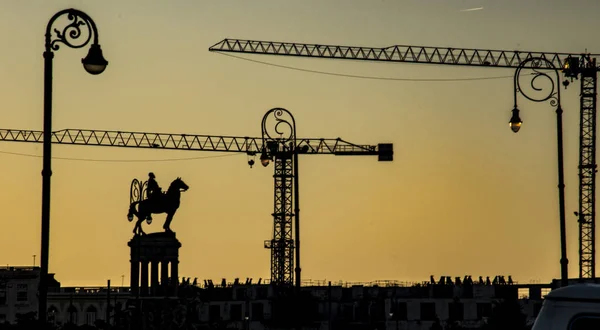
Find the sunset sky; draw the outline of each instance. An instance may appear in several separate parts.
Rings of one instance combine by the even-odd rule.
[[[560,276],[555,114],[549,103],[537,104],[519,98],[523,128],[515,135],[507,126],[513,103],[512,69],[385,63],[240,55],[245,58],[300,69],[388,79],[363,79],[305,72],[233,58],[208,51],[210,46],[225,38],[232,38],[383,47],[396,44],[494,49],[600,53],[598,41],[600,2],[592,0],[372,0],[282,1],[196,0],[14,1],[0,1],[0,91],[0,128],[42,130],[43,101],[43,38],[47,22],[56,11],[72,7],[85,11],[98,25],[100,43],[109,65],[103,75],[91,76],[82,69],[81,61],[88,49],[60,48],[54,59],[54,129],[73,128],[218,135],[259,136],[262,115],[272,107],[283,107],[294,113],[299,137],[340,138],[359,144],[394,143],[395,162],[381,163],[374,157],[301,156],[302,263],[303,279],[357,281],[385,280],[422,281],[430,276],[511,275],[518,282],[547,281]],[[272,235],[273,166],[248,168],[246,154],[109,148],[55,145],[52,182],[50,270],[63,285],[103,285],[110,278],[114,285],[129,284],[129,253],[127,245],[134,225],[126,220],[131,179],[145,179],[151,170],[164,190],[178,175],[190,186],[171,225],[181,243],[179,276],[203,279],[269,278],[270,254],[262,245]],[[0,198],[2,205],[0,240],[0,264],[23,265],[39,264],[40,242],[42,144],[0,142]],[[571,278],[578,275],[577,207],[578,193],[579,82],[563,92],[568,249]],[[165,215],[156,215],[146,231],[160,231]]]

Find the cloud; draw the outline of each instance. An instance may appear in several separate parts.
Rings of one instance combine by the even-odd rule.
[[[459,10],[462,12],[466,12],[475,11],[482,10],[485,8],[483,7],[475,7],[477,8],[472,8]]]

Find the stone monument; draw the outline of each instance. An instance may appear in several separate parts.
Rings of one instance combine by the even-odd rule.
[[[174,232],[160,232],[144,235],[136,235],[129,241],[128,246],[130,247],[131,279],[130,287],[133,295],[143,297],[173,297],[177,296],[178,280],[179,249],[181,245]]]
[[[178,278],[179,250],[181,244],[174,233],[170,228],[170,224],[176,211],[180,204],[181,192],[190,189],[180,178],[176,178],[169,187],[165,194],[156,181],[154,173],[150,172],[148,181],[141,181],[135,178],[131,184],[128,220],[132,221],[135,215],[138,219],[134,231],[134,236],[128,243],[130,250],[131,280],[130,286],[133,295],[137,297],[177,297]],[[163,226],[164,232],[146,234],[141,228],[141,224],[144,220],[151,225],[153,214],[167,213],[166,221]]]

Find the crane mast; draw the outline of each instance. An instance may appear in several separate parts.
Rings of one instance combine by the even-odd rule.
[[[372,47],[350,46],[234,39],[229,38],[222,40],[210,47],[209,51],[220,52],[336,59],[392,62],[468,66],[477,66],[507,68],[517,68],[521,62],[531,58],[544,58],[550,63],[539,60],[537,69],[562,68],[566,77],[578,79],[581,74],[580,91],[580,138],[578,171],[579,177],[579,205],[577,214],[579,226],[579,278],[595,278],[595,227],[596,147],[596,115],[597,73],[600,68],[597,64],[600,54],[563,53],[551,52],[495,50],[403,45],[394,45],[386,47]]]
[[[579,253],[580,259],[579,278],[595,278],[595,198],[596,176],[597,166],[596,161],[596,104],[597,82],[597,69],[593,67],[581,69],[580,98],[580,147],[579,172],[579,209],[578,213],[579,233]]]
[[[297,173],[294,169],[294,159],[298,154],[315,155],[356,156],[378,156],[378,161],[393,161],[393,145],[385,143],[376,145],[354,144],[339,138],[297,138],[295,146],[290,146],[273,139],[266,140],[262,137],[202,135],[99,130],[81,129],[65,129],[52,132],[52,143],[59,144],[132,148],[139,148],[246,153],[251,156],[261,153],[261,162],[266,161],[263,156],[274,160],[274,193],[273,232],[271,240],[265,241],[264,247],[271,250],[271,284],[290,286],[294,284],[294,252],[297,247],[292,235],[292,225],[297,214],[294,207],[298,201],[293,201],[293,188],[297,189]],[[0,141],[35,143],[43,143],[43,131],[12,129],[0,129]]]
[[[284,152],[274,159],[274,192],[273,231],[271,240],[265,241],[264,248],[271,250],[271,282],[292,285],[294,282],[294,254],[296,247],[296,243],[293,236],[293,227],[295,214],[294,209],[295,204],[293,190],[294,186],[297,182],[294,171],[294,164],[291,152]]]

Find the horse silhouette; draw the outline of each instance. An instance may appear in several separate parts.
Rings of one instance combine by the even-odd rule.
[[[133,230],[134,234],[145,234],[141,227],[141,223],[146,219],[150,225],[152,219],[151,214],[156,214],[167,213],[167,215],[163,228],[166,232],[171,232],[170,225],[174,215],[180,205],[180,200],[181,192],[189,189],[188,185],[178,176],[170,185],[166,193],[161,194],[151,198],[140,201],[136,201],[130,204],[129,211],[127,216],[129,221],[133,220],[134,214],[138,219]],[[136,205],[138,206],[136,211]]]

